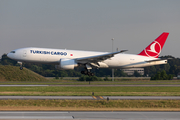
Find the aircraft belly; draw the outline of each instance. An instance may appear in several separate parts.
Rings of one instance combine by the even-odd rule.
[[[109,67],[110,68],[120,68],[124,65],[128,64],[126,60],[120,60],[117,58],[112,58],[114,59],[109,59],[103,62],[106,63]]]

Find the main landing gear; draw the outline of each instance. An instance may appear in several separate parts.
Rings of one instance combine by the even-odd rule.
[[[94,74],[90,72],[89,73],[86,69],[85,71],[81,71],[81,75],[82,74],[90,76],[94,76]]]
[[[85,70],[80,72],[82,73],[82,74],[90,76],[94,76],[94,74],[90,72],[90,68],[91,70],[92,68],[90,64],[84,64],[84,66]]]

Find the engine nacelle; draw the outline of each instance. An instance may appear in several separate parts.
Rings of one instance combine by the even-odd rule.
[[[57,69],[61,69],[66,70],[75,69],[73,68],[78,66],[78,65],[75,61],[75,60],[63,58],[61,59],[60,60],[60,64],[59,65],[55,65],[56,70]]]

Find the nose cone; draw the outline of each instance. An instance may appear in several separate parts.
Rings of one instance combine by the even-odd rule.
[[[8,53],[7,56],[8,58],[12,58],[10,56],[10,53]]]
[[[7,57],[11,58],[12,60],[15,56],[15,51],[11,51],[11,52],[7,54]]]
[[[7,57],[12,59],[13,57],[12,58],[12,53],[8,53],[7,56]]]

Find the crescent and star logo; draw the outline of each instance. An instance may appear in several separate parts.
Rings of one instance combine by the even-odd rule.
[[[144,50],[147,56],[152,57],[158,57],[161,51],[161,44],[160,46],[159,42],[155,41]]]

